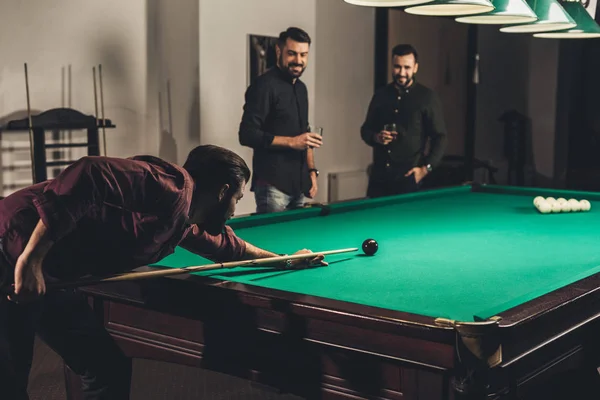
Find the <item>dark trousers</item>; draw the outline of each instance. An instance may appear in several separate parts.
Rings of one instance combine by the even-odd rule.
[[[408,170],[401,169],[394,172],[389,171],[376,174],[374,174],[370,177],[367,190],[367,197],[372,198],[397,195],[401,194],[410,193],[418,191],[420,184],[416,183],[414,175],[406,177],[404,175]]]
[[[32,361],[34,340],[36,334],[51,348],[60,355],[68,366],[81,377],[84,398],[88,400],[120,400],[129,398],[131,375],[131,360],[125,356],[94,314],[84,297],[73,291],[58,291],[47,294],[35,303],[17,304],[0,298],[0,397],[15,400],[28,400],[27,389],[28,379]]]

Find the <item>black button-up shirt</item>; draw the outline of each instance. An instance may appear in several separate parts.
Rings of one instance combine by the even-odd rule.
[[[305,84],[298,78],[294,83],[291,78],[278,68],[274,67],[259,77],[255,81],[246,91],[244,110],[239,130],[239,140],[242,145],[254,148],[253,161],[253,174],[251,191],[257,182],[267,183],[290,195],[307,194],[310,189],[311,184],[306,161],[306,151],[298,151],[290,148],[270,147],[275,136],[285,136],[292,137],[307,132],[308,126],[308,93]]]
[[[407,90],[401,90],[392,82],[376,92],[371,100],[365,121],[361,128],[361,137],[369,145],[373,147],[373,174],[381,176],[393,171],[399,174],[403,174],[413,167],[431,164],[434,168],[441,160],[446,147],[447,137],[441,103],[435,92],[419,83],[415,82]],[[374,138],[375,134],[383,130],[385,124],[396,124],[398,135],[397,139],[385,146],[375,142]],[[425,154],[426,143],[429,138],[430,143],[429,152]]]

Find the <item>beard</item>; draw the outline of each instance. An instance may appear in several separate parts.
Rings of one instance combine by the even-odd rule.
[[[406,77],[407,79],[403,82],[400,75],[395,75],[394,78],[395,83],[399,86],[399,87],[404,88],[408,87],[413,81],[413,75]]]
[[[287,66],[283,67],[283,61],[283,57],[281,56],[279,60],[279,64],[282,68],[281,69],[288,75],[292,78],[300,78],[305,70],[305,66],[301,64],[293,63],[289,63]],[[296,67],[300,67],[300,71],[295,71],[292,69]]]
[[[207,219],[202,224],[205,231],[211,235],[216,236],[224,232],[224,228],[226,223],[229,218],[229,207],[231,199],[227,198],[222,201],[217,205],[211,211]]]

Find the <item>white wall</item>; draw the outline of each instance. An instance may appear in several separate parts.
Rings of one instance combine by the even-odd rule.
[[[182,164],[188,151],[196,145],[210,143],[227,147],[239,153],[251,165],[252,150],[239,144],[237,134],[248,81],[248,34],[276,36],[290,25],[306,29],[313,39],[308,68],[303,77],[309,91],[309,119],[324,128],[325,145],[316,153],[317,166],[322,171],[318,201],[326,201],[328,172],[364,170],[370,162],[371,151],[360,139],[359,130],[373,91],[374,9],[351,6],[339,0],[93,0],[82,2],[75,0],[31,1],[5,0],[0,15],[0,33],[4,39],[0,44],[0,117],[26,108],[22,62],[29,63],[32,106],[37,111],[66,105],[90,114],[94,112],[92,66],[103,64],[105,114],[117,124],[117,129],[108,131],[107,148],[109,155],[123,157],[141,153],[157,155]],[[63,70],[71,65],[71,103],[63,104],[67,96],[62,79]],[[256,207],[252,193],[248,192],[238,209],[239,214],[253,212]],[[169,124],[167,81],[171,90],[171,128]],[[159,125],[158,92],[162,97],[162,131]]]
[[[328,1],[318,0],[316,6],[316,42],[314,48],[317,62],[313,64],[316,72],[316,85],[308,88],[315,92],[315,107],[311,119],[315,125],[324,127],[324,145],[315,152],[316,164],[321,173],[317,201],[327,201],[327,174],[340,172],[365,171],[372,160],[371,149],[361,139],[360,132],[373,92],[374,73],[375,15],[373,8],[351,6],[342,1]]]
[[[107,150],[110,155],[125,156],[139,151],[145,110],[144,92],[146,59],[145,10],[145,0],[110,0],[81,2],[77,0],[29,0],[3,0],[0,16],[0,69],[0,116],[27,109],[23,65],[28,62],[31,103],[32,109],[43,110],[61,106],[63,92],[62,68],[71,65],[71,107],[90,114],[94,114],[94,103],[92,67],[102,63],[104,94],[105,116],[119,124],[117,129],[108,131]]]
[[[146,151],[172,162],[183,163],[190,149],[200,144],[200,115],[199,98],[200,94],[199,77],[200,50],[199,19],[199,0],[147,0],[147,34],[148,38],[146,98],[147,102],[147,128],[143,135]]]
[[[81,2],[77,0],[3,0],[0,15],[0,94],[0,116],[2,120],[26,117],[27,108],[24,73],[24,63],[28,64],[31,107],[33,112],[64,106],[69,106],[88,114],[94,114],[94,98],[92,68],[102,63],[105,116],[117,124],[117,128],[107,130],[107,153],[114,156],[129,156],[144,149],[142,135],[144,131],[145,103],[144,91],[146,75],[146,8],[144,0],[110,0]],[[8,183],[21,178],[31,181],[30,168],[19,173],[3,171],[3,178]],[[10,164],[17,160],[28,162],[30,153],[26,150],[20,153],[5,153],[3,163]],[[3,142],[28,141],[28,133],[3,135]],[[72,151],[72,157],[80,157],[85,151]],[[73,136],[83,138],[84,132],[74,132]],[[100,109],[100,101],[98,92],[98,105]]]

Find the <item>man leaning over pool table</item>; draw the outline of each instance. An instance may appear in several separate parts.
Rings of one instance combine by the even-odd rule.
[[[157,262],[180,246],[216,262],[277,256],[241,240],[225,223],[232,216],[250,177],[250,171],[243,159],[231,151],[215,146],[199,146],[191,151],[183,168],[152,156],[138,156],[127,159],[100,157],[84,157],[67,168],[55,179],[33,185],[17,192],[0,201],[0,261],[14,271],[14,291],[0,300],[0,397],[15,400],[27,399],[27,383],[32,360],[35,333],[61,356],[69,367],[81,377],[85,399],[129,399],[131,364],[93,314],[83,297],[73,290],[46,291],[46,283],[92,275],[99,276],[122,272]],[[320,255],[306,262],[294,262],[295,266],[326,264]],[[297,253],[311,253],[308,249]]]

